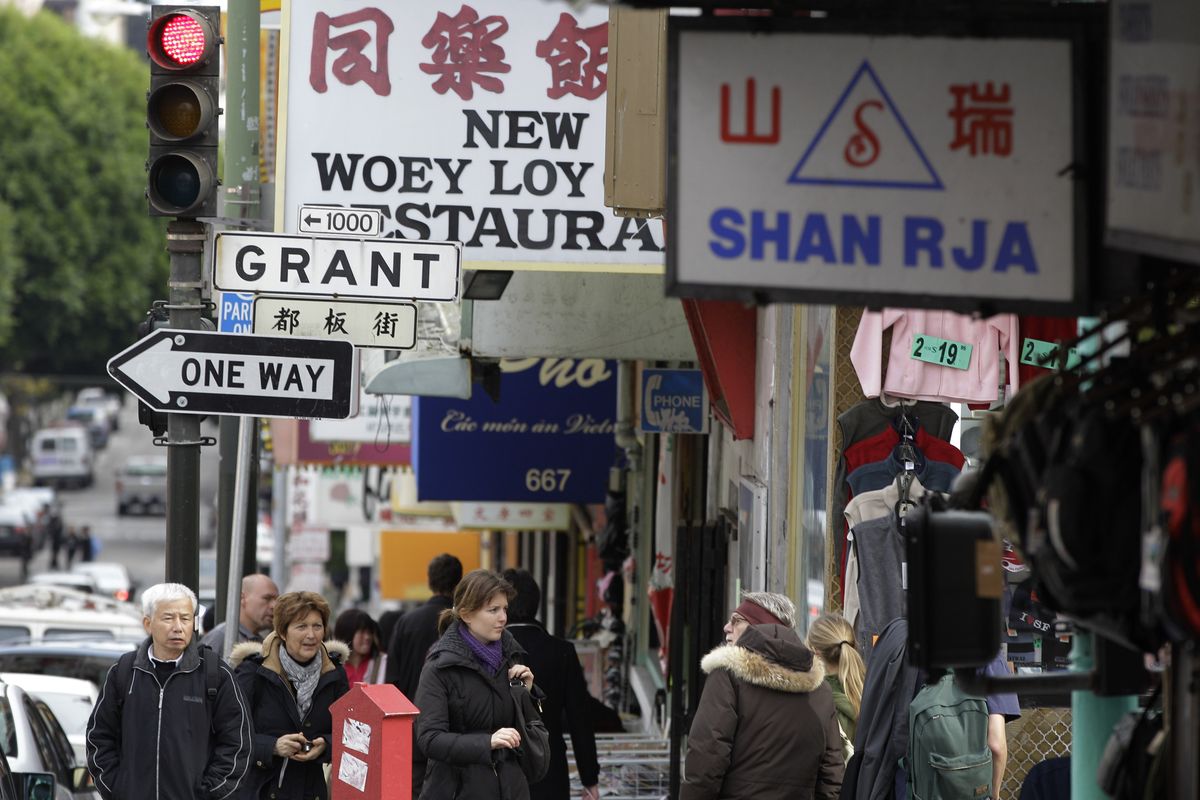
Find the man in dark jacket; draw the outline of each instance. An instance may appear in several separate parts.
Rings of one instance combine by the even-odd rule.
[[[550,736],[551,765],[545,778],[530,787],[532,800],[559,800],[569,796],[569,780],[563,727],[569,729],[585,800],[598,799],[598,778],[599,770],[594,732],[589,713],[589,698],[583,672],[574,647],[568,642],[551,635],[535,619],[540,606],[540,588],[528,570],[508,569],[503,574],[518,593],[509,606],[509,631],[526,652],[525,663],[537,677],[537,685],[546,696],[542,701],[542,716]]]
[[[792,627],[763,619],[767,611],[747,600],[733,613],[750,625],[731,624],[737,636],[733,642],[717,647],[702,659],[701,667],[708,675],[690,731],[680,800],[709,800],[753,797],[757,800],[835,800],[840,792],[844,767],[841,738],[832,693],[824,678],[824,669]]]
[[[388,648],[386,680],[396,686],[409,701],[415,700],[422,668],[429,650],[438,639],[437,623],[441,612],[451,607],[453,594],[463,575],[462,564],[458,558],[449,554],[443,554],[432,559],[427,568],[428,583],[433,595],[425,604],[403,615],[396,623]],[[413,746],[413,799],[419,795],[425,771],[425,760],[418,748]]]
[[[237,792],[246,776],[250,754],[251,723],[238,687],[229,668],[214,657],[212,667],[206,666],[200,647],[193,639],[197,601],[191,590],[181,584],[167,583],[151,586],[143,595],[144,626],[149,638],[133,652],[126,654],[109,670],[85,732],[88,767],[104,800],[179,800],[186,797],[225,800]],[[216,697],[209,697],[209,670],[216,667]],[[120,685],[124,674],[129,678],[127,685]],[[131,668],[120,664],[131,659]]]

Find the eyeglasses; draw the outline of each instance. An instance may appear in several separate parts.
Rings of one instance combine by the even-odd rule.
[[[733,627],[735,627],[741,624],[748,624],[748,620],[736,613],[733,613],[729,618],[727,624]]]

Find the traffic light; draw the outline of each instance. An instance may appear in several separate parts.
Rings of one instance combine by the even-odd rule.
[[[151,81],[147,101],[147,122],[150,138],[147,193],[150,215],[192,218],[216,215],[219,96],[219,37],[220,9],[215,6],[200,7],[155,5],[151,9],[147,45],[151,66]]]

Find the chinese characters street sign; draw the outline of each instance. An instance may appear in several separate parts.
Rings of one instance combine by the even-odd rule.
[[[1076,162],[1071,40],[1063,39],[981,39],[776,32],[765,35],[714,28],[710,23],[670,18],[672,125],[667,279],[668,295],[766,299],[790,302],[879,303],[969,310],[986,301],[993,310],[1067,310],[1082,299],[1078,280],[1085,253],[1077,251],[1083,217],[1075,208],[1079,179],[1069,167]]]
[[[321,300],[268,296],[258,296],[254,302],[254,334],[266,335],[315,337],[347,341],[358,347],[377,347],[389,349],[411,349],[416,344],[417,310],[415,305],[403,303],[375,303],[359,301]]]
[[[232,232],[223,232],[216,235],[213,277],[215,288],[227,291],[373,299],[452,301],[458,298],[462,246],[456,242],[406,241],[393,239],[361,239]]]
[[[605,207],[603,179],[608,58],[608,18],[604,6],[569,9],[537,0],[400,0],[375,7],[348,7],[343,14],[321,0],[294,0],[284,23],[289,55],[281,101],[289,124],[281,134],[279,231],[300,231],[299,206],[303,203],[379,210],[383,216],[383,236],[463,242],[469,266],[661,273],[663,234],[659,221],[617,218]]]
[[[175,413],[289,417],[345,418],[354,413],[358,393],[353,346],[347,342],[316,339],[297,339],[159,328],[109,360],[108,372],[115,380],[155,410]]]

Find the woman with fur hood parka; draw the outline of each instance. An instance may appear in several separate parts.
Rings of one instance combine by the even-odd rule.
[[[292,592],[279,596],[274,613],[274,631],[262,642],[244,642],[234,647],[230,659],[253,721],[254,734],[249,773],[237,800],[327,800],[328,790],[323,767],[332,761],[332,704],[350,689],[343,663],[349,652],[348,646],[338,641],[323,642],[330,615],[330,606],[318,593]]]
[[[764,594],[748,595],[726,624],[726,644],[713,649],[700,663],[707,677],[689,736],[680,800],[711,800],[753,797],[757,800],[832,800],[839,796],[844,768],[841,739],[833,697],[820,660],[813,657],[791,625],[749,598],[772,597]],[[788,599],[775,595],[789,608],[794,608]]]

